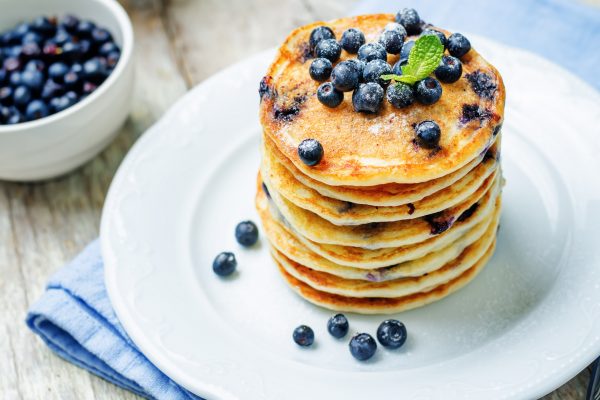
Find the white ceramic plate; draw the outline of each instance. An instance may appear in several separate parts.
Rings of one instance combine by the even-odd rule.
[[[108,292],[122,325],[146,356],[170,377],[193,392],[210,399],[313,399],[342,400],[384,398],[427,399],[537,398],[564,383],[600,354],[600,193],[598,173],[600,169],[600,95],[558,66],[531,54],[474,37],[476,48],[498,67],[504,77],[508,93],[502,154],[506,180],[498,250],[489,265],[473,283],[445,300],[396,316],[408,326],[409,339],[401,351],[387,351],[380,347],[375,357],[365,364],[354,360],[348,350],[348,339],[337,341],[326,333],[326,321],[332,313],[304,302],[285,286],[269,256],[265,237],[258,248],[246,250],[236,244],[233,233],[237,222],[249,218],[258,221],[253,202],[259,157],[258,83],[274,53],[268,51],[228,68],[191,91],[139,140],[121,166],[110,189],[103,215],[101,234]],[[236,252],[240,270],[230,279],[219,279],[210,269],[214,255],[225,249]],[[315,328],[316,346],[301,350],[291,339],[292,329],[303,322]],[[349,315],[351,331],[374,332],[384,317]]]

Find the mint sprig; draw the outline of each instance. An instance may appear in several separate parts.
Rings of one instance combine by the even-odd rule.
[[[430,75],[436,69],[440,62],[443,54],[444,48],[439,38],[435,35],[425,35],[417,39],[409,54],[408,62],[401,67],[402,75],[390,74],[381,75],[380,79],[387,80],[392,80],[396,82],[402,82],[412,85]]]

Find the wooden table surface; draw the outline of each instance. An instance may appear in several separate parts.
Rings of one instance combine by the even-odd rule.
[[[112,177],[123,158],[136,139],[164,113],[172,103],[189,89],[220,69],[259,51],[276,45],[295,27],[317,20],[329,19],[345,15],[352,9],[355,0],[252,0],[129,0],[123,2],[133,22],[136,39],[136,85],[131,115],[115,141],[104,151],[83,167],[67,176],[47,182],[34,184],[0,183],[0,399],[133,399],[137,397],[59,358],[28,330],[23,322],[28,306],[41,296],[48,277],[78,253],[85,245],[98,236],[99,224],[103,202]],[[583,399],[589,374],[587,369],[545,399]]]

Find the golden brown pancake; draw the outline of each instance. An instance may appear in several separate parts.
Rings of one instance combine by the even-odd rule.
[[[473,49],[461,58],[464,75],[456,82],[449,84],[442,83],[443,92],[439,101],[431,105],[414,104],[404,109],[396,109],[385,100],[377,115],[354,112],[351,102],[351,93],[346,93],[343,103],[335,108],[324,107],[317,99],[316,93],[319,83],[311,79],[308,71],[311,60],[307,43],[311,32],[317,26],[326,25],[333,29],[337,38],[341,37],[343,31],[352,27],[360,29],[365,35],[367,42],[375,41],[386,24],[394,21],[394,14],[377,14],[337,19],[329,22],[317,22],[294,30],[283,43],[261,83],[260,120],[265,134],[271,138],[279,150],[303,173],[318,181],[331,185],[370,186],[391,183],[417,183],[439,178],[458,170],[469,163],[490,146],[502,122],[505,96],[503,81],[497,70]],[[441,129],[440,149],[429,150],[416,145],[414,125],[425,120],[434,120]],[[316,166],[308,167],[297,156],[298,143],[307,138],[317,139],[324,148],[324,157]],[[480,77],[488,82],[487,90],[482,91],[472,82],[481,81]],[[478,111],[479,118],[470,118],[465,108]],[[397,60],[398,56],[388,55],[388,61],[392,66]],[[343,51],[341,60],[356,57]]]
[[[417,308],[441,299],[460,289],[470,282],[484,267],[493,254],[495,247],[495,241],[480,260],[476,264],[459,276],[428,291],[395,298],[374,297],[370,298],[349,297],[323,292],[315,289],[286,272],[284,268],[275,260],[284,279],[302,298],[314,304],[331,310],[347,312],[354,312],[364,314],[390,314]]]

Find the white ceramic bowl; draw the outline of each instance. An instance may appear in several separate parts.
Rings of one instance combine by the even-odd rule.
[[[130,20],[122,7],[114,0],[1,0],[0,31],[5,31],[20,22],[28,22],[41,15],[60,16],[68,13],[84,19],[88,19],[109,30],[117,43],[121,48],[121,57],[116,67],[107,79],[88,97],[66,110],[39,120],[13,125],[0,125],[0,179],[20,181],[42,180],[63,174],[76,168],[92,158],[110,143],[129,113],[133,83],[133,32]]]

